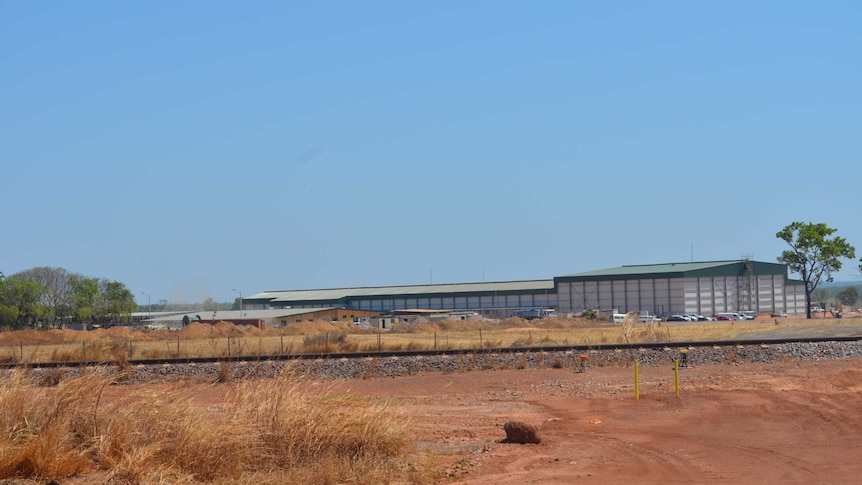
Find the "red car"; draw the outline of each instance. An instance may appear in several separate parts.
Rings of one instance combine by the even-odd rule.
[[[722,315],[721,316],[717,316],[716,319],[718,321],[733,321],[734,319],[728,316]]]

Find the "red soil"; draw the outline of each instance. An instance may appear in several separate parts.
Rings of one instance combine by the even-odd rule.
[[[680,396],[675,398],[673,372],[669,367],[640,367],[640,399],[635,400],[633,368],[589,368],[585,374],[569,369],[507,370],[328,382],[306,382],[307,389],[327,394],[347,394],[393,401],[412,424],[412,438],[419,452],[430,452],[436,475],[428,474],[424,483],[517,484],[624,483],[857,483],[862,473],[862,414],[862,359],[767,364],[714,364],[680,369]],[[525,445],[501,443],[505,435],[503,425],[512,420],[538,426],[542,443]],[[190,384],[195,404],[213,410],[229,393],[228,385]],[[124,386],[113,386],[111,392],[125,393]]]

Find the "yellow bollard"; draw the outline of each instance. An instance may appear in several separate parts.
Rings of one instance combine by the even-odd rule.
[[[679,361],[675,359],[674,362],[674,375],[675,391],[675,395],[678,399],[679,395]]]
[[[635,399],[639,401],[639,363],[636,359],[634,362],[635,384]]]
[[[688,349],[680,349],[680,353],[682,360],[682,362],[680,366],[684,368],[688,367],[687,361],[687,357]]]

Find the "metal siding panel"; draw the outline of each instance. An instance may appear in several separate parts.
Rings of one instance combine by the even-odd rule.
[[[599,299],[599,286],[598,282],[582,282],[583,286],[583,290],[584,300],[585,303],[583,309],[598,309],[600,304]]]
[[[728,312],[727,306],[726,292],[726,277],[717,277],[713,279],[713,292],[715,304],[715,313]]]
[[[756,299],[758,312],[767,313],[775,313],[775,303],[777,294],[774,285],[774,280],[772,275],[762,275],[757,277],[756,282],[757,295]]]
[[[685,286],[682,278],[672,278],[668,280],[669,294],[669,306],[668,311],[671,313],[685,313]]]
[[[740,298],[739,289],[739,282],[737,277],[726,277],[727,287],[725,298],[729,312],[734,312],[739,311],[739,302]]]
[[[638,280],[639,290],[639,305],[638,312],[647,312],[654,315],[657,314],[654,290],[654,280]]]
[[[614,308],[622,310],[626,307],[626,301],[625,280],[614,280],[612,283],[612,299],[610,308]]]
[[[699,305],[699,293],[698,288],[699,282],[698,278],[684,278],[683,283],[684,313],[697,313]]]
[[[653,280],[655,287],[654,291],[655,297],[656,315],[667,315],[670,311],[670,296],[669,279],[656,279]]]
[[[480,304],[480,298],[477,296],[471,296],[467,298],[466,307],[469,309],[476,309],[481,307]]]
[[[569,312],[573,310],[572,297],[572,283],[564,282],[559,284],[557,291],[557,296],[559,304],[558,308],[561,313]]]
[[[713,315],[717,313],[714,307],[713,279],[709,277],[705,277],[698,280],[699,301],[699,306],[698,313],[702,315]]]
[[[640,305],[639,280],[625,280],[625,312],[634,311],[640,311]]]
[[[594,282],[583,282],[583,296],[585,304],[584,307],[586,309],[595,309],[599,308],[600,299],[599,298],[599,292],[600,286],[598,281]]]
[[[598,304],[597,309],[606,311],[611,309],[613,304],[612,299],[612,281],[599,281],[598,284],[597,296],[598,300]]]

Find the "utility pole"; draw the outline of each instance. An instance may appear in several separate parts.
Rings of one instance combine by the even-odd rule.
[[[243,301],[242,292],[235,289],[231,290],[239,294],[240,302],[239,300],[240,314],[240,319],[242,319],[243,315]]]

